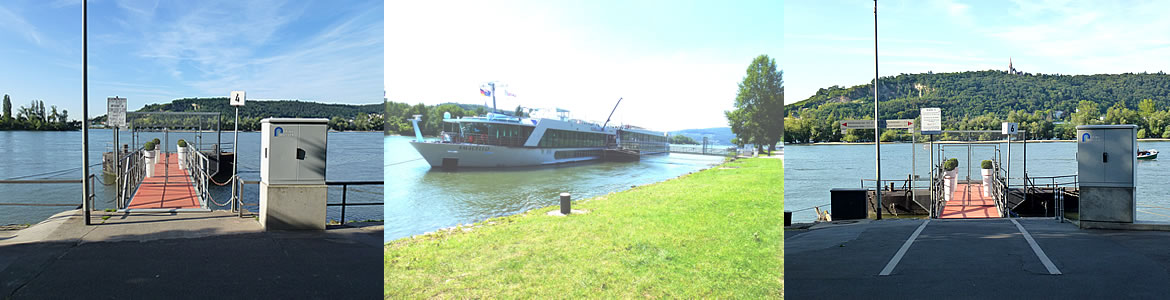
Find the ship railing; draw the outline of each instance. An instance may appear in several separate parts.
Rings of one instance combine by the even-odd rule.
[[[517,136],[501,137],[497,137],[493,135],[485,134],[470,134],[446,133],[442,136],[444,137],[444,142],[463,144],[470,144],[489,145],[513,147],[519,147],[524,145],[527,139],[528,138]]]

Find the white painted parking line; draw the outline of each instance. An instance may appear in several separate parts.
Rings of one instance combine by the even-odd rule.
[[[902,246],[899,250],[879,274],[881,276],[886,276],[890,274],[905,254],[911,245],[916,239],[930,221],[930,219],[926,219],[916,230]]]
[[[1050,274],[1054,275],[1058,275],[1062,274],[1046,255],[1044,252],[1024,227],[1014,219],[1010,219],[1016,226],[1023,235],[1031,247],[1034,252],[1045,266]]]

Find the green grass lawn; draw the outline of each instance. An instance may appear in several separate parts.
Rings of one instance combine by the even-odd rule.
[[[573,208],[590,212],[562,217],[546,215],[557,207],[547,207],[512,216],[497,218],[447,231],[389,242],[384,249],[384,293],[387,298],[473,298],[477,297],[504,298],[606,298],[657,297],[779,298],[783,296],[783,175],[781,159],[757,158],[740,160],[678,178],[572,203]]]

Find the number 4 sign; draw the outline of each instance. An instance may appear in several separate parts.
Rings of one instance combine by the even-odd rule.
[[[230,101],[230,105],[233,106],[244,106],[246,98],[245,91],[232,91],[229,99]]]

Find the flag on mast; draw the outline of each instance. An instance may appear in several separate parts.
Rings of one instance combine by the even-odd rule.
[[[482,88],[480,90],[481,95],[486,96],[491,96],[491,91],[486,90]]]

